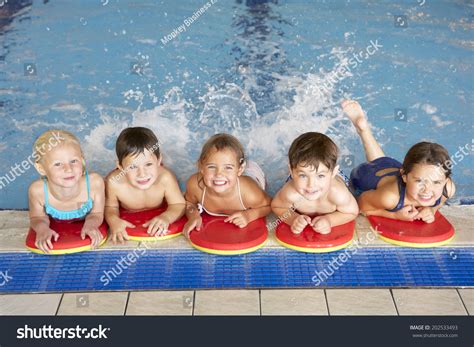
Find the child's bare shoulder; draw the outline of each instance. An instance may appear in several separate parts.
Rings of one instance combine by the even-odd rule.
[[[186,184],[186,193],[193,194],[197,196],[201,191],[202,193],[202,187],[199,183],[199,175],[200,174],[196,173],[190,176]]]
[[[271,201],[271,199],[268,195],[260,186],[255,180],[248,176],[242,176],[238,179],[240,180],[241,192],[244,199],[247,204],[259,204],[265,201],[268,205]]]
[[[199,189],[200,191],[199,182],[199,174],[197,173],[195,173],[191,175],[187,181],[187,188]]]
[[[124,181],[125,178],[124,175],[121,170],[117,169],[114,169],[105,177],[105,181],[107,185],[109,185],[113,186],[119,184]]]
[[[30,197],[36,197],[43,196],[44,187],[44,183],[42,179],[38,179],[31,183],[29,187],[29,193]]]
[[[385,208],[391,208],[395,207],[398,203],[400,199],[400,195],[399,191],[398,186],[397,184],[386,184],[376,189],[375,192],[377,198],[380,202]]]
[[[348,202],[352,196],[352,195],[349,190],[345,183],[341,179],[334,177],[331,186],[328,197],[329,201],[338,205],[341,204]]]
[[[239,177],[241,188],[242,189],[252,191],[262,191],[261,187],[258,184],[254,179],[248,176],[241,176]]]
[[[157,181],[164,183],[170,182],[174,181],[177,182],[177,180],[176,176],[173,171],[165,167],[162,167],[159,175]]]
[[[104,183],[104,179],[103,178],[100,174],[94,172],[90,172],[92,173],[89,173],[89,179],[92,185],[93,184],[102,184]]]
[[[283,186],[277,193],[274,198],[277,199],[291,203],[296,203],[301,197],[301,195],[295,190],[291,184],[291,182],[286,182]]]

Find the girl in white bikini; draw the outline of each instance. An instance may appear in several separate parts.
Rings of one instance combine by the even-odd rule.
[[[183,233],[187,238],[193,229],[200,230],[202,222],[201,213],[205,212],[213,216],[226,216],[225,221],[234,224],[242,229],[249,223],[270,213],[271,198],[265,192],[265,180],[264,173],[256,163],[245,159],[243,148],[241,144],[234,136],[227,134],[215,134],[204,145],[198,163],[198,172],[192,175],[188,180],[185,194],[186,204],[186,214],[188,221],[184,228]]]

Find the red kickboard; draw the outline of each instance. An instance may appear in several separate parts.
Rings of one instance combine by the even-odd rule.
[[[91,239],[88,237],[81,239],[81,231],[84,224],[84,220],[76,221],[61,221],[50,218],[50,228],[58,233],[59,237],[57,241],[52,240],[53,249],[50,252],[50,254],[63,254],[80,252],[92,249],[91,248]],[[30,228],[26,240],[26,246],[32,251],[38,253],[44,253],[35,246],[36,236],[36,232]],[[102,244],[107,240],[107,231],[108,227],[105,221],[99,228],[99,229],[103,236]]]
[[[342,248],[351,243],[354,233],[355,225],[355,221],[350,222],[337,226],[331,228],[331,232],[327,234],[321,234],[317,232],[309,225],[299,234],[294,234],[289,225],[282,223],[277,226],[275,235],[278,241],[286,247],[302,251],[306,249],[310,252],[312,250],[321,252],[335,250]]]
[[[150,240],[164,239],[179,235],[182,231],[187,220],[184,216],[175,222],[169,225],[168,232],[167,232],[161,236],[153,236],[147,233],[148,228],[141,226],[146,222],[166,211],[166,205],[158,208],[141,211],[131,211],[123,209],[120,209],[120,218],[129,222],[135,225],[135,228],[126,228],[127,233],[131,239],[138,239],[143,241]]]
[[[408,243],[419,244],[441,243],[450,240],[454,235],[454,228],[444,216],[438,211],[435,213],[435,221],[432,223],[426,223],[419,220],[411,221],[403,221],[377,216],[369,216],[367,217],[372,227],[377,231],[379,235],[386,239]]]
[[[200,230],[193,230],[190,234],[190,241],[196,248],[213,253],[222,254],[241,253],[238,251],[251,251],[263,245],[267,238],[268,232],[265,218],[260,218],[248,224],[245,228],[241,228],[229,222],[223,222],[227,217],[217,217],[202,213],[202,225]]]

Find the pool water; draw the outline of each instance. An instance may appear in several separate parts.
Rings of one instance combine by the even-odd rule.
[[[340,110],[339,103],[344,98],[357,98],[367,112],[376,134],[387,154],[401,160],[411,145],[422,140],[442,143],[456,159],[454,178],[458,188],[455,203],[471,203],[474,197],[473,172],[473,50],[474,6],[471,1],[450,0],[360,1],[277,1],[250,0],[186,1],[121,1],[117,0],[45,1],[0,0],[0,115],[3,122],[0,132],[0,208],[27,208],[27,187],[38,175],[33,167],[11,170],[30,156],[33,139],[48,128],[62,128],[74,132],[81,140],[90,169],[105,175],[115,166],[114,143],[120,131],[126,126],[146,126],[154,130],[162,143],[165,164],[174,170],[182,184],[195,169],[195,162],[204,141],[215,132],[228,132],[237,136],[245,146],[248,156],[261,164],[267,174],[271,194],[281,186],[287,174],[287,152],[292,140],[304,131],[319,131],[331,136],[341,149],[340,164],[345,172],[364,160],[364,154],[355,132]]]

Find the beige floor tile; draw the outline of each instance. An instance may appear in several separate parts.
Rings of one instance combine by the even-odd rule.
[[[0,315],[55,315],[61,298],[62,294],[10,294],[6,295],[0,295]]]
[[[0,229],[18,228],[22,228],[27,229],[29,226],[29,222],[28,211],[21,211],[8,210],[4,211],[0,211]]]
[[[457,245],[474,245],[474,235],[472,232],[472,225],[474,221],[474,205],[464,205],[462,206],[446,206],[440,209],[443,214],[450,222],[453,226],[455,230],[455,234],[454,238],[446,247]]]
[[[469,315],[474,315],[474,288],[467,288],[465,289],[458,289],[458,291],[461,296],[463,302],[468,311]]]
[[[387,289],[327,289],[326,293],[329,310],[329,315],[397,315],[397,314],[390,291]]]
[[[466,311],[456,290],[457,289],[393,289],[392,291],[398,311],[400,315],[467,315]]]
[[[102,247],[101,245],[100,249],[103,250],[110,250],[135,249],[139,246],[139,242],[135,241],[127,241],[122,244],[119,243],[115,244],[111,241],[110,234],[109,237]]]
[[[274,223],[277,219],[277,216],[272,213],[266,217],[266,223],[268,230],[268,237],[264,246],[264,247],[273,248],[280,248],[282,247],[278,242],[275,235],[276,224]]]
[[[170,239],[164,240],[155,241],[147,242],[141,242],[144,248],[145,247],[149,249],[194,249],[190,243],[184,236],[180,235]]]
[[[195,294],[194,315],[260,315],[259,290],[207,290],[205,291],[196,291]]]
[[[152,292],[131,292],[130,295],[126,315],[192,315],[193,307],[193,291],[154,291]]]
[[[286,289],[282,290],[261,290],[261,307],[262,315],[328,315],[328,314],[324,290],[318,289]]]
[[[8,228],[6,229],[0,229],[0,251],[28,251],[25,244],[28,228]]]
[[[363,216],[359,215],[356,220],[356,233],[357,237],[360,247],[393,247],[394,245],[384,241],[379,238],[377,233],[372,229],[370,224],[367,218]]]
[[[58,312],[58,315],[124,315],[125,307],[127,300],[128,292],[109,292],[99,293],[96,292],[92,293],[65,293]]]

